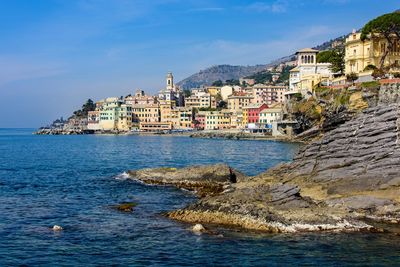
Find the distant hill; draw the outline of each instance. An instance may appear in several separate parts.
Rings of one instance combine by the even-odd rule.
[[[196,87],[211,85],[215,81],[219,80],[223,81],[230,80],[237,80],[243,77],[250,76],[260,72],[265,72],[268,67],[274,66],[293,60],[294,54],[274,60],[267,64],[263,64],[252,66],[242,66],[222,65],[218,65],[207,68],[196,73],[184,79],[177,83],[181,88],[185,89],[198,88]],[[332,46],[336,45],[344,40],[345,36],[341,36],[314,47],[314,49],[320,50],[320,51],[332,49]]]
[[[177,84],[182,88],[187,89],[199,87],[203,85],[211,85],[215,81],[219,80],[224,81],[233,79],[238,80],[239,78],[247,76],[261,71],[266,69],[269,65],[244,66],[221,65],[216,65],[200,71],[181,81]]]

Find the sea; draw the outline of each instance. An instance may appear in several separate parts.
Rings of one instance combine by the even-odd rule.
[[[0,266],[228,266],[400,266],[400,236],[389,234],[353,233],[310,233],[272,234],[248,231],[211,225],[205,225],[221,235],[195,234],[189,230],[193,225],[171,220],[163,216],[164,212],[184,207],[197,199],[191,192],[165,186],[149,186],[126,178],[126,170],[159,167],[182,167],[199,164],[226,163],[248,175],[256,175],[280,163],[290,161],[299,148],[298,144],[268,141],[208,139],[197,139],[173,136],[97,135],[63,136],[39,136],[31,134],[35,129],[0,129]],[[123,202],[138,203],[132,212],[119,212],[113,206]],[[63,231],[52,231],[53,224],[63,226]]]

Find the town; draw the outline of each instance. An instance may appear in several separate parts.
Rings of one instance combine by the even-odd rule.
[[[173,73],[168,71],[165,81],[165,88],[159,91],[158,95],[152,96],[139,89],[133,94],[122,97],[111,97],[94,102],[89,100],[81,110],[77,111],[67,121],[57,120],[49,127],[40,128],[39,134],[116,133],[162,133],[200,131],[238,131],[265,135],[290,137],[297,122],[291,115],[290,102],[297,99],[307,99],[315,96],[316,88],[330,88],[337,89],[350,88],[356,84],[375,81],[385,78],[399,78],[400,62],[400,42],[389,43],[386,37],[364,38],[361,33],[354,30],[351,34],[331,44],[330,50],[324,51],[308,48],[297,51],[291,60],[266,69],[271,78],[263,83],[256,83],[256,79],[244,76],[237,81],[215,81],[213,85],[183,90],[175,84]],[[385,73],[381,73],[382,69],[386,69]],[[285,79],[285,72],[289,72]]]

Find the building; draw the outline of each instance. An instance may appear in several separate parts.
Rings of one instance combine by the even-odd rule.
[[[206,111],[200,111],[196,113],[192,124],[192,128],[199,130],[203,130],[205,129]]]
[[[251,104],[243,108],[243,122],[242,122],[245,127],[249,124],[258,124],[259,122],[260,116],[260,112],[268,107],[266,104]]]
[[[172,122],[140,122],[139,126],[141,131],[150,132],[157,132],[168,131],[172,130]]]
[[[252,90],[253,96],[254,98],[252,103],[257,104],[261,104],[266,103],[264,104],[270,105],[274,103],[283,103],[284,101],[284,93],[288,91],[288,87],[284,85],[271,85],[257,84],[253,86]]]
[[[206,91],[211,95],[209,96],[216,97],[221,93],[221,87],[212,86],[208,86],[207,88],[206,86]]]
[[[186,97],[185,100],[185,107],[190,108],[210,108],[211,106],[211,95],[208,93],[203,92],[199,92],[195,94],[193,94],[189,97]]]
[[[183,92],[174,83],[174,78],[172,72],[168,72],[167,76],[166,77],[166,88],[160,91],[158,96],[159,100],[174,102],[175,107],[176,106],[184,106],[184,99]]]
[[[149,104],[153,104],[157,103],[157,98],[154,96],[149,96],[145,94],[143,90],[138,89],[135,94],[134,96],[128,95],[130,96],[125,97],[125,103],[132,106],[136,104],[143,105]]]
[[[193,115],[192,108],[180,107],[176,107],[170,110],[170,117],[169,121],[172,122],[173,128],[176,129],[191,129],[192,127],[192,121]]]
[[[247,106],[253,101],[254,97],[251,95],[241,92],[235,92],[235,93],[229,96],[227,100],[228,102],[228,109],[232,112],[237,112],[242,110],[242,108]]]
[[[331,63],[317,63],[317,55],[319,51],[314,49],[309,48],[305,48],[296,52],[297,60],[297,66],[290,71],[289,84],[289,91],[285,93],[285,96],[289,96],[293,94],[300,93],[304,96],[308,96],[308,92],[313,92],[314,86],[321,82],[326,82],[332,79],[333,74],[330,69]]]
[[[100,113],[99,118],[99,129],[109,131],[116,131],[114,130],[123,131],[129,131],[132,126],[132,107],[126,104],[120,99],[116,97],[112,97],[101,101],[99,101],[103,103],[99,110]]]
[[[255,83],[255,79],[241,78],[240,77],[239,81],[241,85],[245,85],[244,84],[248,86],[253,86]]]
[[[227,110],[224,110],[220,111],[209,111],[205,112],[205,130],[215,130],[228,129],[230,128],[231,120],[230,112]]]
[[[90,130],[101,130],[99,122],[100,118],[100,111],[98,110],[94,110],[96,111],[90,111],[88,112],[87,125],[87,129]]]
[[[355,73],[361,76],[371,75],[371,71],[366,71],[365,68],[369,65],[373,65],[380,68],[380,62],[383,55],[388,48],[388,43],[386,39],[377,37],[372,38],[362,41],[360,37],[361,37],[361,33],[354,31],[346,38],[345,45],[345,74]],[[394,64],[400,65],[400,40],[393,36],[394,47],[393,51],[389,51],[385,59],[384,66],[390,66]]]
[[[273,107],[264,109],[260,112],[259,117],[259,121],[260,127],[265,128],[271,128],[272,124],[272,123],[281,121],[283,117],[283,112],[282,107],[278,105],[278,106]]]
[[[160,107],[158,104],[150,103],[152,104],[134,104],[132,107],[132,118],[133,122],[137,123],[144,122],[160,122],[161,120]]]

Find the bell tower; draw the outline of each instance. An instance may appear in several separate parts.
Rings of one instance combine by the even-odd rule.
[[[172,72],[168,72],[167,76],[166,77],[167,87],[165,87],[169,90],[173,90],[174,89],[174,85],[173,76]]]

